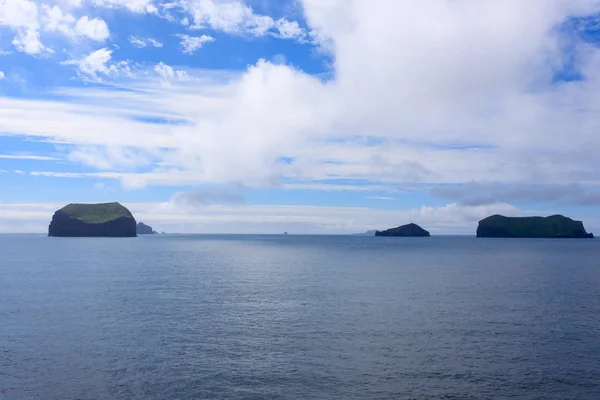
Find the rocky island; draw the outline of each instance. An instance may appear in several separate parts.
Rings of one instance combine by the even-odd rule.
[[[594,238],[593,233],[587,233],[582,222],[560,215],[555,215],[547,217],[507,217],[499,215],[494,215],[480,221],[477,230],[477,237],[514,238]]]
[[[144,235],[157,234],[156,230],[155,232],[152,227],[145,224],[143,222],[139,222],[136,226],[136,233],[139,235]]]
[[[414,223],[410,223],[399,227],[390,229],[383,231],[376,231],[374,236],[382,236],[405,237],[430,237],[430,233]]]
[[[56,237],[136,237],[136,222],[130,211],[125,207],[118,203],[103,203],[101,204],[70,204],[55,212],[49,227],[49,236]]]

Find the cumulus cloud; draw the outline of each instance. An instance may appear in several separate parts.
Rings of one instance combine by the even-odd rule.
[[[44,46],[40,40],[40,36],[39,31],[31,29],[24,30],[20,30],[15,37],[12,42],[15,47],[17,51],[26,53],[31,54],[38,54],[43,52],[47,52],[52,53],[52,50]]]
[[[52,31],[59,31],[65,34],[71,34],[72,28],[75,22],[75,18],[71,14],[67,13],[63,13],[63,11],[60,7],[56,6],[50,7],[47,5],[41,5],[44,11],[44,15],[43,19],[45,23],[45,29]]]
[[[109,36],[108,26],[104,20],[97,18],[89,19],[89,16],[84,16],[77,20],[70,13],[64,13],[60,7],[56,6],[50,7],[45,5],[42,6],[45,12],[44,19],[44,29],[51,31],[57,31],[72,38],[85,37],[97,41],[105,41]]]
[[[100,81],[102,75],[109,76],[117,76],[119,75],[132,76],[131,69],[127,61],[111,62],[112,56],[112,51],[107,48],[103,48],[98,50],[97,50],[80,59],[74,59],[62,62],[63,65],[75,65],[78,69],[80,74]]]
[[[297,21],[291,21],[281,18],[275,22],[275,26],[277,29],[277,36],[283,39],[303,39],[306,35],[305,30],[301,27]]]
[[[234,0],[225,1],[213,0],[187,0],[179,3],[184,11],[190,14],[193,22],[190,29],[204,29],[208,28],[225,32],[225,33],[255,36],[263,36],[270,34],[285,39],[300,39],[306,36],[305,30],[299,26],[298,22],[294,21],[290,21],[284,18],[275,21],[272,17],[255,13],[253,9],[242,1]]]
[[[203,47],[205,43],[214,42],[216,40],[212,37],[207,35],[203,35],[199,37],[195,37],[184,34],[179,34],[181,35],[177,35],[181,40],[180,44],[182,48],[182,52],[185,54],[193,54],[197,50]]]
[[[86,16],[82,16],[76,23],[74,28],[74,32],[78,35],[87,37],[93,40],[100,41],[106,40],[109,36],[109,31],[107,25],[103,20],[96,18],[90,19]]]
[[[154,68],[154,71],[161,77],[163,81],[169,81],[173,79],[183,79],[187,77],[187,73],[183,70],[176,70],[163,62],[157,63]]]
[[[42,43],[40,39],[38,17],[38,7],[34,2],[26,0],[0,0],[0,27],[4,26],[14,31],[15,35],[12,41],[13,45],[17,51],[32,54],[38,54],[49,50]]]
[[[71,14],[65,11],[58,5],[41,4],[40,8],[35,2],[26,0],[0,0],[0,24],[12,29],[15,33],[12,43],[18,51],[34,55],[46,52],[52,54],[53,50],[42,44],[41,32],[59,32],[72,39],[86,38],[97,41],[105,41],[109,36],[109,31],[106,22],[102,19],[83,16],[77,19]]]
[[[0,80],[2,80],[6,78],[6,76],[4,72],[2,71],[0,71]]]
[[[33,1],[23,0],[0,0],[0,25],[3,25],[14,28],[37,29],[38,25],[37,17],[38,13],[37,6]]]

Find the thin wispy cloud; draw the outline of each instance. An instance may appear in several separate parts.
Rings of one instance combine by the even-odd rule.
[[[26,160],[47,161],[57,161],[60,159],[56,157],[47,156],[31,155],[23,154],[19,155],[9,154],[0,154],[0,159],[17,160]]]
[[[393,201],[394,199],[394,198],[382,196],[369,196],[366,198],[376,200],[389,201]]]
[[[152,38],[144,38],[135,36],[131,35],[128,40],[131,45],[138,48],[145,48],[151,46],[149,47],[161,48],[163,47],[163,43],[156,40]]]

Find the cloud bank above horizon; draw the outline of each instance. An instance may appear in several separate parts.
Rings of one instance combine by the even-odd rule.
[[[235,225],[248,232],[293,230],[309,233],[351,232],[413,222],[430,224],[439,233],[474,232],[476,221],[494,212],[513,215],[562,213],[596,224],[600,216],[591,206],[600,203],[599,186],[600,164],[597,160],[600,95],[599,0],[468,1],[428,0],[417,2],[342,0],[265,1],[215,0],[154,1],[150,0],[0,0],[0,211],[0,232],[43,230],[43,218],[37,212],[59,203],[115,199],[139,205],[140,213],[153,223],[149,210],[159,210],[154,222],[181,231],[231,232]],[[188,225],[180,218],[181,212],[189,216]]]

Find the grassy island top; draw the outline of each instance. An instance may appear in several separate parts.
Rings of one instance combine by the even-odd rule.
[[[60,211],[68,215],[72,218],[88,223],[104,223],[121,217],[133,219],[133,216],[128,209],[117,202],[111,203],[89,204],[70,204],[62,208]]]

